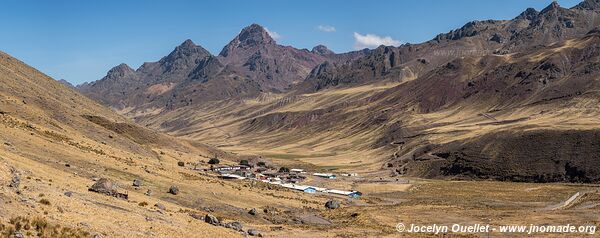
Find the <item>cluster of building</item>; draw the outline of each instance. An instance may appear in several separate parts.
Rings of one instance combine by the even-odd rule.
[[[262,167],[260,167],[252,171],[251,167],[243,165],[234,165],[230,166],[219,166],[211,168],[214,172],[218,173],[220,178],[225,179],[252,179],[294,190],[310,193],[317,193],[317,192],[347,196],[353,198],[357,198],[363,195],[358,191],[349,191],[324,188],[313,186],[303,185],[297,184],[305,179],[306,179],[306,172],[301,169],[290,169],[289,172],[285,171],[286,172],[277,171]],[[312,176],[329,179],[335,179],[338,177],[334,174],[328,173],[313,173]],[[343,176],[358,176],[355,174],[340,174]]]
[[[291,189],[308,193],[314,193],[319,192],[331,194],[341,195],[348,196],[352,198],[357,198],[363,195],[362,194],[362,193],[358,191],[346,191],[342,190],[330,189],[313,186],[302,185],[290,184],[280,184],[280,186]]]

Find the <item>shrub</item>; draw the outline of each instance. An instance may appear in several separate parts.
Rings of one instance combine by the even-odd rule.
[[[208,164],[219,164],[220,162],[221,161],[217,158],[213,158],[209,160]]]
[[[186,164],[182,161],[178,161],[180,162],[177,162],[178,166],[182,167]]]
[[[242,165],[246,166],[250,166],[249,161],[247,160],[241,160],[239,164]]]

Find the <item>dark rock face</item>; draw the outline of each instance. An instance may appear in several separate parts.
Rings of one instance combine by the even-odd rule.
[[[330,200],[325,203],[325,207],[329,209],[336,209],[340,207],[340,202],[336,200]]]
[[[590,131],[536,131],[517,133],[505,132],[486,136],[464,143],[453,143],[435,146],[429,154],[433,154],[436,158],[426,158],[425,154],[418,157],[407,166],[409,173],[419,173],[426,174],[430,177],[442,176],[451,177],[502,180],[507,181],[536,182],[559,182],[596,183],[600,181],[600,131],[594,130]],[[419,171],[416,167],[427,168],[426,171]]]

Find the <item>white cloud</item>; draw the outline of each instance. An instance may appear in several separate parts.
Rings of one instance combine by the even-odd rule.
[[[391,46],[398,46],[402,43],[400,41],[392,39],[390,36],[381,37],[374,34],[370,34],[362,35],[360,33],[354,32],[355,45],[354,46],[355,49],[374,48],[380,46],[380,45]]]
[[[270,36],[275,40],[277,40],[281,38],[281,35],[278,33],[274,31],[270,31],[269,29],[265,27],[265,29]]]
[[[334,32],[336,31],[335,27],[328,25],[318,25],[317,28],[319,31],[326,32]]]

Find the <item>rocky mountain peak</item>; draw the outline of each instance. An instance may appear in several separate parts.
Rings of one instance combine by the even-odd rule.
[[[311,51],[313,53],[321,55],[327,55],[336,54],[325,46],[323,45],[318,45],[314,47],[313,48]]]
[[[196,45],[192,40],[188,39],[183,42],[183,43],[176,47],[174,51],[167,56],[169,58],[184,56],[198,55],[203,56],[209,56],[210,54],[208,51],[200,46]]]
[[[528,8],[524,11],[518,16],[515,18],[518,19],[533,20],[538,16],[539,12],[533,8]]]
[[[122,77],[135,73],[135,70],[134,70],[126,64],[124,63],[122,63],[117,66],[114,67],[108,71],[107,76],[109,78]]]
[[[556,11],[561,8],[559,4],[555,1],[553,1],[550,5],[543,9],[540,13],[548,13],[546,12]]]
[[[244,28],[243,28],[239,34],[227,45],[226,45],[219,55],[223,56],[227,56],[230,51],[236,48],[247,48],[255,46],[276,44],[275,40],[269,35],[265,28],[257,24],[253,24],[249,26]]]

